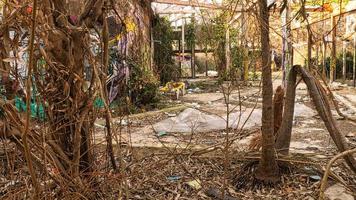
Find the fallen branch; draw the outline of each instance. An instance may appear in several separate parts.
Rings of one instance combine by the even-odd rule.
[[[283,119],[281,127],[277,134],[276,148],[280,153],[284,154],[288,154],[290,145],[291,136],[294,111],[295,100],[296,92],[296,87],[295,89],[297,75],[300,75],[307,86],[310,95],[317,110],[319,115],[323,121],[330,135],[337,147],[340,152],[343,152],[349,149],[348,143],[346,141],[345,136],[341,133],[331,112],[330,105],[325,92],[318,80],[303,68],[299,65],[294,65],[289,74],[286,96],[285,105],[285,109],[283,115]],[[356,173],[356,161],[354,157],[348,155],[344,158],[346,162],[352,170]]]
[[[324,77],[322,76],[316,71],[316,72],[319,76],[323,82],[333,104],[337,113],[339,113],[337,114],[347,120],[354,122],[356,122],[356,119],[350,117],[346,115],[341,112],[336,99],[335,96],[328,85],[328,84]],[[320,84],[321,87],[321,84],[319,82],[317,83]],[[344,101],[343,103],[345,104]]]

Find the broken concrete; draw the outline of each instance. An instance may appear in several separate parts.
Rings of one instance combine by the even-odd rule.
[[[354,197],[350,194],[349,194],[344,186],[338,183],[326,189],[325,193],[324,193],[326,198],[332,200],[354,200]]]
[[[304,104],[298,103],[295,104],[294,112],[294,116],[297,117],[301,117],[310,118],[317,114],[317,112],[313,109],[309,107]]]

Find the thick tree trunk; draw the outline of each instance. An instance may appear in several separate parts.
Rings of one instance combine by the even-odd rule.
[[[262,104],[262,155],[256,176],[256,178],[264,182],[269,183],[274,183],[279,181],[279,172],[277,163],[275,157],[275,150],[274,146],[275,140],[273,132],[274,132],[273,123],[273,110],[272,97],[273,93],[272,80],[271,65],[270,58],[269,29],[269,15],[266,0],[259,0],[260,12],[260,26],[261,34],[262,66],[262,99],[263,97]]]
[[[46,102],[48,103],[47,116],[51,131],[49,138],[60,147],[58,150],[60,156],[57,159],[61,161],[67,173],[76,177],[80,174],[92,171],[92,163],[93,159],[91,154],[92,150],[90,141],[93,124],[89,114],[93,108],[93,101],[95,97],[95,91],[94,82],[98,82],[97,70],[93,76],[92,84],[89,89],[85,89],[84,84],[85,79],[84,74],[84,64],[87,60],[94,69],[96,64],[90,50],[90,39],[88,27],[90,28],[94,21],[98,20],[103,6],[103,0],[93,1],[88,1],[77,25],[73,25],[68,19],[68,13],[64,6],[65,2],[60,0],[48,1],[42,3],[41,8],[41,12],[39,24],[45,20],[49,23],[38,26],[41,31],[40,37],[43,42],[43,48],[40,52],[46,61],[46,70],[44,74],[37,74],[37,77],[44,76],[44,81],[38,77],[36,83],[42,97],[46,98]],[[85,26],[81,25],[85,22]]]

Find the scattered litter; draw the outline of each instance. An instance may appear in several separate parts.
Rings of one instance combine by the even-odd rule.
[[[315,155],[314,157],[318,159],[326,159],[328,157],[324,155]]]
[[[218,76],[218,72],[217,71],[209,70],[208,69],[207,74],[209,77],[214,77]]]
[[[172,176],[167,177],[167,179],[171,181],[176,181],[181,179],[181,177],[176,175]]]
[[[348,137],[356,137],[356,132],[350,132],[345,136]]]
[[[167,135],[167,132],[165,131],[159,131],[157,134],[158,137],[161,137]]]
[[[16,184],[20,182],[18,181],[12,181],[8,182],[7,184],[5,184],[4,188],[11,187],[9,186],[14,186]]]
[[[205,140],[207,141],[202,141],[203,144],[211,145],[216,143],[215,142],[211,140]]]
[[[192,103],[191,106],[195,108],[200,108],[200,105],[197,103]]]
[[[105,126],[100,124],[94,123],[95,126],[99,128],[104,129],[107,127]]]
[[[313,170],[311,167],[305,166],[304,169],[305,170],[308,172],[312,172]]]
[[[175,117],[177,115],[174,113],[168,113],[168,117]]]
[[[198,93],[203,91],[198,87],[195,88],[193,88],[195,89],[191,88],[187,90],[189,94],[194,93]]]
[[[193,180],[186,183],[191,187],[196,190],[198,190],[202,188],[201,183],[202,182],[198,179],[199,180],[195,180],[197,179]]]
[[[309,180],[316,181],[320,181],[321,179],[322,178],[318,175],[312,175],[308,177],[311,179]]]
[[[122,126],[127,126],[128,124],[126,120],[121,120],[121,124],[120,125],[120,120],[116,120],[115,123]]]

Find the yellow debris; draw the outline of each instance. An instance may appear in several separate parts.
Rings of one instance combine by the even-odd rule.
[[[194,189],[197,190],[201,189],[202,185],[201,187],[201,181],[199,180],[195,180],[197,179],[187,182],[188,185]]]
[[[164,87],[159,90],[162,92],[172,92],[183,91],[185,88],[185,83],[183,82],[168,82]]]

